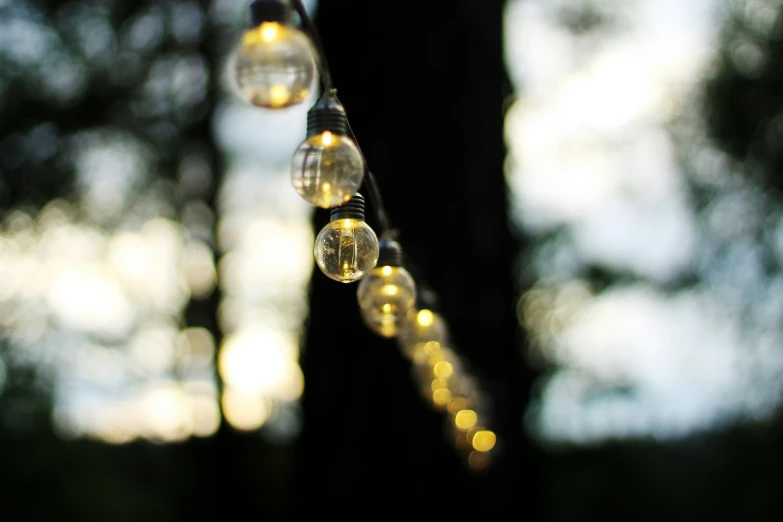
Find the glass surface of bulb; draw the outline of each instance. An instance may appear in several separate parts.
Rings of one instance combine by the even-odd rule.
[[[376,265],[379,254],[379,243],[375,232],[363,221],[355,219],[337,219],[330,222],[321,230],[316,238],[314,252],[316,263],[325,275],[334,280],[346,283],[357,281],[369,273]]]
[[[306,139],[294,153],[291,170],[292,184],[299,195],[311,204],[323,208],[331,208],[342,204],[349,200],[362,184],[364,169],[362,155],[355,143],[348,137],[325,131]]]
[[[402,323],[397,339],[401,350],[408,359],[413,360],[423,351],[427,352],[428,342],[438,347],[444,346],[449,343],[447,326],[440,315],[428,309],[421,309],[411,308]]]
[[[244,102],[261,107],[275,109],[296,105],[304,101],[313,89],[315,70],[313,47],[307,35],[298,29],[276,22],[264,22],[257,27],[246,31],[236,53],[234,67],[237,94]]]
[[[383,337],[391,338],[398,334],[409,310],[414,306],[416,293],[414,280],[405,268],[388,266],[374,268],[359,284],[357,297],[362,317],[369,328]]]

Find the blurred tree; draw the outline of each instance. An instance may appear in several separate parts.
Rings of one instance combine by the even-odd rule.
[[[783,478],[780,467],[782,418],[779,410],[765,422],[749,418],[732,425],[668,440],[638,437],[631,440],[620,437],[600,443],[542,447],[540,520],[573,521],[613,519],[653,520],[672,519],[701,520],[733,519],[778,520],[783,509],[777,486]],[[783,64],[781,40],[781,7],[778,2],[738,2],[725,2],[727,18],[722,20],[715,64],[697,84],[696,103],[685,106],[669,125],[689,187],[689,195],[706,237],[709,233],[708,212],[719,197],[741,196],[733,214],[724,215],[721,224],[730,224],[743,232],[707,239],[719,245],[708,245],[714,250],[699,252],[698,270],[710,263],[726,262],[729,271],[741,271],[726,253],[742,239],[762,253],[762,278],[767,283],[780,276],[780,266],[769,252],[775,248],[773,235],[780,217],[781,161],[780,118],[783,96],[780,77]],[[601,17],[579,11],[577,16],[562,17],[563,27],[580,35],[587,26],[599,33],[607,28],[592,23]],[[596,268],[585,277],[599,289],[625,282],[628,276]],[[667,291],[712,284],[696,278],[681,277],[670,283]],[[692,167],[706,157],[717,160],[706,163],[705,179],[697,179]],[[738,363],[732,371],[749,371]],[[711,154],[714,147],[721,154]],[[573,20],[585,22],[575,26]]]
[[[210,17],[214,1],[103,1],[76,0],[44,1],[0,2],[0,202],[5,210],[22,208],[33,217],[54,198],[71,202],[78,219],[109,230],[138,226],[143,218],[159,216],[180,222],[188,238],[214,248],[215,207],[223,164],[213,134],[214,114],[222,93],[219,81],[228,36]],[[140,441],[116,447],[88,440],[62,441],[55,436],[52,424],[51,395],[53,375],[43,366],[21,359],[5,344],[0,356],[7,378],[0,388],[0,421],[1,517],[8,520],[171,520],[222,517],[228,509],[279,516],[286,484],[286,451],[269,446],[252,434],[241,435],[222,422],[215,437],[167,445]],[[220,343],[215,317],[220,297],[217,291],[206,297],[196,296],[185,307],[180,325],[206,327]],[[86,151],[96,144],[111,153],[80,169]],[[207,208],[208,219],[194,219],[193,208]],[[124,169],[117,157],[130,163],[132,168]]]
[[[765,187],[779,194],[783,188],[781,165],[783,161],[783,90],[780,79],[783,72],[783,11],[773,2],[733,2],[730,7],[721,34],[721,47],[715,70],[705,85],[705,114],[711,135],[723,150],[747,165],[746,172]]]

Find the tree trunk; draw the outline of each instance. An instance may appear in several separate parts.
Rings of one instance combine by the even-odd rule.
[[[472,473],[444,436],[447,417],[428,408],[416,392],[409,365],[393,341],[375,336],[362,324],[356,299],[356,284],[344,285],[328,279],[316,267],[311,284],[311,310],[302,361],[306,382],[303,433],[298,446],[298,514],[361,514],[365,506],[373,506],[387,514],[416,514],[432,510],[444,517],[499,514],[510,520],[534,493],[522,483],[535,470],[521,424],[531,376],[521,359],[522,343],[514,310],[518,292],[511,264],[521,245],[508,226],[504,158],[504,101],[511,91],[503,64],[502,1],[415,4],[359,1],[323,1],[316,20],[337,91],[371,170],[375,173],[393,226],[400,230],[399,241],[415,265],[415,276],[436,292],[456,350],[469,363],[494,402],[493,428],[498,434],[497,458],[483,474]],[[326,211],[317,211],[313,222],[317,232],[328,219]],[[369,208],[368,224],[377,226]],[[367,188],[361,189],[372,207]]]

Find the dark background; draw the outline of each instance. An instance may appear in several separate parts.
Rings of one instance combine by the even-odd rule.
[[[86,440],[62,441],[51,431],[49,390],[40,377],[12,366],[0,403],[0,412],[24,409],[26,422],[0,425],[0,520],[159,521],[190,520],[300,520],[338,514],[349,519],[403,517],[467,520],[482,516],[532,520],[780,520],[782,515],[783,445],[779,418],[764,425],[749,424],[666,443],[653,440],[619,441],[588,448],[549,448],[535,443],[522,428],[522,417],[538,372],[525,361],[525,336],[516,319],[515,304],[525,289],[514,274],[529,240],[508,226],[503,120],[512,92],[504,69],[502,2],[411,3],[322,0],[316,20],[334,80],[358,140],[378,180],[387,209],[413,264],[414,275],[434,290],[456,345],[493,399],[493,428],[500,438],[491,467],[473,472],[445,441],[443,416],[427,407],[416,392],[408,364],[392,341],[373,337],[359,321],[353,287],[339,285],[315,272],[311,279],[309,316],[301,362],[306,381],[301,436],[291,444],[273,444],[257,433],[240,433],[223,422],[216,436],[167,445],[139,442],[117,446]],[[139,89],[155,54],[139,56],[139,63],[119,82],[108,71],[117,63],[91,64],[82,94],[66,103],[41,95],[33,75],[15,65],[0,63],[7,84],[0,103],[1,188],[2,208],[38,208],[54,197],[67,197],[73,190],[73,170],[61,154],[39,155],[31,129],[51,121],[63,141],[73,131],[106,124],[140,135],[152,145],[163,177],[184,153],[197,146],[210,160],[214,177],[211,190],[198,196],[214,208],[222,161],[211,122],[222,90],[216,79],[231,31],[239,31],[240,23],[231,28],[208,25],[196,41],[184,43],[168,35],[156,52],[199,52],[211,66],[212,78],[207,96],[192,106],[145,112]],[[766,43],[770,58],[764,73],[749,80],[726,63],[703,83],[714,139],[738,160],[763,164],[761,183],[774,198],[780,187],[780,143],[759,138],[783,103],[781,44],[778,36]],[[60,16],[77,5],[100,5],[110,10],[115,29],[140,9],[159,4],[161,16],[171,16],[175,2],[114,1],[104,2],[29,2],[66,39],[80,18]],[[190,303],[185,324],[206,326],[220,339],[214,318],[219,296],[217,292],[208,299]],[[326,212],[314,213],[315,231],[327,220]],[[378,391],[373,396],[361,392],[370,380]],[[727,34],[744,30],[727,22]],[[208,13],[211,2],[196,2]],[[160,132],[163,123],[176,131]]]

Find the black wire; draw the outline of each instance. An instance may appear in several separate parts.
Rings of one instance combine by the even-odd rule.
[[[315,25],[306,10],[301,0],[291,0],[292,6],[299,16],[305,29],[309,33],[318,54],[318,64],[319,73],[323,86],[325,96],[336,97],[336,90],[333,85],[330,71],[319,35]],[[382,231],[382,237],[393,239],[400,233],[392,229],[389,217],[383,205],[380,191],[377,181],[369,168],[365,157],[349,123],[347,124],[350,136],[359,149],[361,154],[364,167],[364,183],[368,189],[371,202]]]
[[[329,93],[334,91],[330,70],[318,32],[312,20],[309,16],[301,0],[291,0],[292,6],[299,16],[304,27],[310,36],[318,55],[317,65],[320,79],[322,83],[325,92]]]

